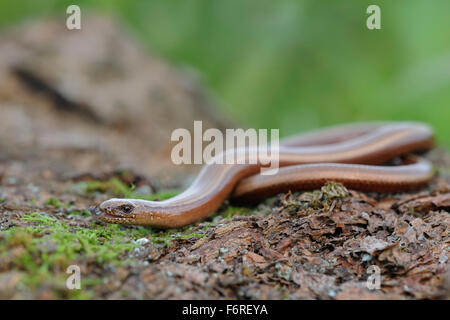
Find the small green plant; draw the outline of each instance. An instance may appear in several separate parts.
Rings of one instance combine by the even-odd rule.
[[[50,205],[55,207],[58,208],[62,207],[63,205],[59,200],[53,197],[52,197],[48,199],[43,203],[46,205]]]
[[[143,195],[134,193],[135,186],[133,185],[129,186],[119,179],[115,177],[105,181],[94,180],[81,183],[81,187],[86,193],[101,192],[109,192],[118,196],[126,198],[131,198],[149,200],[164,200],[172,197],[178,194],[179,192],[175,190],[167,190],[163,191],[153,194],[147,195]]]
[[[230,219],[234,216],[245,216],[250,215],[253,211],[253,209],[245,207],[237,207],[229,205],[225,207],[227,208],[218,211],[215,216],[221,216],[226,219]]]
[[[322,209],[326,211],[329,209],[334,201],[341,200],[345,198],[349,195],[348,191],[342,184],[334,182],[329,182],[322,186],[320,190],[316,190],[310,193],[304,193],[301,200],[305,200],[306,203],[311,207],[315,209]]]
[[[67,214],[72,215],[89,216],[91,216],[91,213],[89,211],[85,210],[80,211],[78,210],[72,210],[74,211],[69,211],[69,213]]]
[[[186,239],[195,238],[199,239],[205,236],[203,229],[199,230],[195,230],[195,225],[189,225],[184,227],[176,229],[169,229],[164,231],[156,232],[152,234],[152,243],[164,243],[168,247],[170,247],[172,240],[177,239]]]

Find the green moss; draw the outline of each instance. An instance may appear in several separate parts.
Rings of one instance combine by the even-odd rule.
[[[152,243],[164,243],[169,248],[172,240],[177,239],[186,239],[195,238],[199,239],[205,236],[204,229],[196,230],[195,225],[189,225],[184,227],[176,229],[170,229],[163,231],[156,232],[152,234]]]
[[[151,201],[156,200],[163,200],[171,198],[179,194],[180,193],[176,190],[167,190],[163,191],[146,196],[131,194],[130,198],[135,198],[147,200]]]
[[[32,213],[22,216],[22,220],[26,221],[35,222],[39,224],[42,224],[54,227],[61,226],[68,227],[63,223],[58,221],[54,218],[37,212],[32,212]]]
[[[68,293],[68,299],[75,300],[88,300],[93,298],[95,294],[94,293],[92,290],[70,290]],[[82,282],[81,286],[82,288],[85,287]]]
[[[134,189],[134,186],[128,186],[119,179],[115,177],[105,181],[93,180],[81,183],[81,187],[86,193],[99,192],[110,192],[118,195],[127,196],[131,194]]]
[[[250,215],[253,211],[253,209],[245,207],[237,207],[229,205],[223,209],[218,211],[213,217],[217,216],[221,216],[226,219],[230,219],[234,216],[238,215],[239,216],[246,216]]]
[[[57,279],[63,280],[67,278],[66,269],[71,264],[81,265],[86,264],[110,264],[118,266],[130,263],[125,254],[138,245],[133,240],[151,235],[151,229],[142,227],[138,228],[128,228],[113,224],[104,226],[95,223],[89,228],[71,226],[50,216],[36,212],[22,216],[22,220],[30,224],[24,228],[15,226],[3,231],[0,238],[0,252],[11,252],[11,248],[15,247],[22,248],[17,255],[12,258],[8,267],[26,272],[21,282],[26,285],[32,287],[38,286],[44,282],[52,284]],[[78,298],[85,298],[85,294],[70,292],[69,297]],[[92,285],[92,280],[87,275],[86,280]]]
[[[72,210],[74,211],[69,211],[68,215],[76,215],[87,216],[91,216],[91,213],[89,211],[85,210],[81,211],[77,210]]]
[[[52,198],[47,199],[44,203],[46,205],[50,205],[55,207],[58,208],[62,207],[62,203],[57,199],[52,197]]]
[[[93,181],[82,182],[79,184],[82,190],[83,189],[85,193],[89,194],[95,192],[99,192],[103,193],[108,192],[120,197],[150,200],[150,201],[158,199],[159,200],[164,200],[172,197],[178,194],[178,191],[174,190],[167,190],[157,193],[149,195],[143,195],[134,193],[135,186],[131,185],[129,186],[116,177],[114,177],[106,181],[92,180]]]

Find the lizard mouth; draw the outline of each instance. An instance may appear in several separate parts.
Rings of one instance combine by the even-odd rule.
[[[131,224],[132,222],[130,218],[128,217],[121,217],[108,214],[104,214],[97,217],[101,220],[105,222],[112,223],[127,224]]]
[[[91,214],[95,217],[105,222],[114,223],[124,223],[131,222],[133,216],[129,215],[126,216],[121,214],[118,214],[111,210],[102,209],[97,206],[93,206],[88,209]]]

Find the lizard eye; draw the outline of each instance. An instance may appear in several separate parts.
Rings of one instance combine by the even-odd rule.
[[[133,210],[133,207],[130,205],[122,205],[120,208],[120,210],[124,213],[128,214],[129,213]]]

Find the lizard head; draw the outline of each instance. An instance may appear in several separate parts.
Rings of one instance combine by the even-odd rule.
[[[115,199],[115,198],[103,202],[98,206],[89,208],[89,210],[93,215],[98,217],[102,221],[110,223],[127,224],[139,224],[140,218],[142,215],[142,208],[134,201],[130,199]]]
[[[137,199],[121,199],[113,198],[103,202],[98,206],[90,207],[89,210],[93,216],[95,216],[104,222],[129,225],[145,225],[160,228],[166,228],[170,226],[170,220],[168,225],[165,221],[172,218],[171,215],[156,209],[158,202],[149,201]]]

